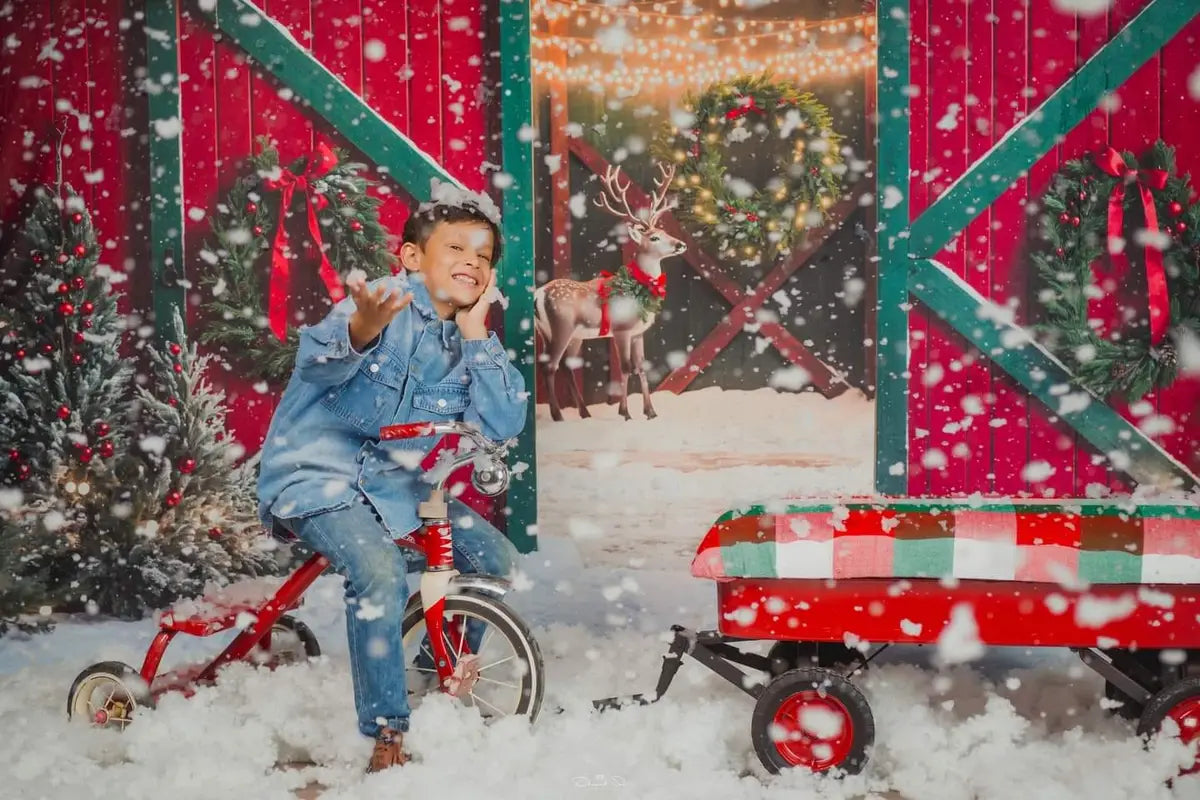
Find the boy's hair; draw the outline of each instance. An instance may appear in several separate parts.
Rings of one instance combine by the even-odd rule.
[[[442,204],[424,205],[411,213],[405,224],[402,235],[402,243],[413,243],[423,249],[438,225],[445,223],[471,222],[487,226],[493,234],[493,252],[491,262],[493,266],[499,264],[502,253],[502,240],[500,228],[497,224],[474,205],[465,203],[463,204]]]

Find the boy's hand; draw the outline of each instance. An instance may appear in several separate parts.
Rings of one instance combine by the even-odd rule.
[[[348,288],[356,307],[349,320],[349,330],[352,348],[359,351],[377,337],[397,314],[412,302],[413,296],[410,292],[400,296],[398,292],[390,292],[386,284],[381,282],[374,291],[368,290],[365,281],[348,281]]]
[[[479,299],[472,306],[460,308],[456,313],[456,322],[464,339],[488,339],[487,319],[491,306],[495,298],[496,273],[493,269],[486,287]]]

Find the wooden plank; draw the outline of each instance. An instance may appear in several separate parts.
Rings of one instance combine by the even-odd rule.
[[[1194,0],[1151,0],[1144,9],[1071,77],[983,157],[975,162],[958,181],[913,223],[911,249],[921,255],[936,253],[1015,180],[1053,146],[1058,138],[1077,124],[1114,88],[1119,86],[1200,11]]]
[[[180,103],[177,0],[146,0],[147,60],[148,80],[159,88],[149,92],[148,100],[150,127],[150,261],[153,287],[153,309],[156,332],[160,339],[176,340],[184,333],[175,329],[175,314],[186,315],[184,291],[179,281],[183,279],[183,236],[185,224],[182,201],[182,115]]]
[[[940,196],[966,169],[967,134],[966,113],[968,41],[965,16],[969,7],[957,0],[929,0],[930,19],[938,22],[930,31],[929,48],[939,56],[933,60],[928,88],[930,124],[928,128],[930,187],[933,196]],[[964,457],[961,401],[964,394],[964,357],[969,348],[953,331],[935,322],[929,326],[927,337],[929,365],[923,375],[928,394],[929,410],[929,447],[926,458],[930,495],[951,496],[966,491],[966,466],[970,459]],[[936,258],[962,278],[965,274],[965,229],[952,237]]]
[[[271,76],[259,70],[253,70],[251,82],[251,123],[254,137],[266,136],[283,150],[279,155],[285,163],[298,156],[307,154],[313,145],[313,126],[308,116],[286,96],[288,92]],[[263,12],[285,28],[293,39],[302,46],[311,48],[314,30],[310,28],[311,0],[252,0]],[[332,30],[330,25],[323,25],[315,29],[321,31]],[[318,6],[323,12],[327,4],[323,2]]]
[[[1028,43],[1029,105],[1035,107],[1062,85],[1074,69],[1073,17],[1057,10],[1053,0],[1032,0],[1027,8]],[[1075,481],[1074,477],[1073,432],[1051,415],[1047,416],[1041,404],[1028,404],[1028,464],[1046,464],[1050,470],[1035,468],[1028,473],[1040,479],[1028,481],[1030,491],[1037,495],[1065,496],[1072,493]],[[1027,203],[1037,203],[1049,187],[1050,180],[1060,167],[1058,147],[1054,146],[1030,168],[1027,184]],[[1031,272],[1026,278],[1024,304],[1041,316],[1036,296],[1037,287]],[[1036,231],[1037,222],[1026,214],[1027,230]],[[1023,269],[1032,270],[1032,265],[1027,260]]]
[[[534,314],[533,293],[535,288],[533,142],[524,132],[532,129],[531,20],[528,0],[500,0],[500,43],[499,86],[503,87],[501,95],[503,169],[509,180],[503,190],[504,232],[506,250],[503,292],[509,298],[504,317],[505,342],[523,376],[527,389],[532,392],[535,385],[534,333],[530,324]],[[507,534],[518,550],[526,553],[537,548],[537,485],[535,404],[530,401],[524,430],[510,454],[511,466],[515,478],[508,492],[509,517]]]
[[[407,20],[409,40],[410,64],[413,76],[410,82],[410,111],[413,123],[411,134],[414,145],[440,163],[443,161],[443,79],[443,51],[441,43],[440,3],[412,2],[408,4]]]
[[[54,36],[57,40],[56,48],[61,57],[49,59],[53,75],[56,124],[65,131],[62,144],[63,177],[90,207],[93,202],[93,187],[86,178],[91,171],[91,151],[94,140],[88,87],[89,79],[89,56],[84,24],[86,8],[84,0],[56,0],[54,6]]]
[[[488,151],[486,121],[480,106],[480,88],[485,85],[483,35],[482,27],[487,20],[481,0],[441,0],[440,41],[442,57],[442,93],[441,102],[443,166],[473,191],[485,190],[489,182],[481,167]]]
[[[260,64],[294,92],[297,99],[310,104],[313,110],[345,135],[348,140],[394,179],[399,180],[414,197],[423,201],[428,199],[431,178],[461,185],[429,155],[417,148],[414,143],[334,77],[332,72],[296,43],[279,24],[262,14],[244,0],[217,0],[213,18],[218,27]]]
[[[211,224],[218,195],[218,130],[216,108],[218,86],[216,45],[203,20],[197,18],[186,5],[182,10],[179,47],[181,104],[183,111],[183,144],[185,155],[182,172],[183,204],[187,211],[184,244],[184,273],[193,285],[193,292],[200,292],[199,279],[210,268],[200,256],[211,234]],[[199,323],[200,303],[188,303],[188,326]]]
[[[365,49],[363,99],[400,132],[409,134],[409,95],[410,73],[408,49],[407,17],[403,0],[394,1],[385,6],[380,4],[364,5],[363,36]],[[381,223],[390,230],[400,232],[409,214],[407,199],[402,191],[396,191],[395,185],[385,181],[370,191],[381,200],[379,212]],[[366,176],[373,180],[379,180],[380,176],[371,165]]]
[[[995,53],[993,39],[996,16],[992,0],[972,2],[967,8],[967,68],[963,123],[966,129],[966,147],[963,158],[977,159],[992,145]],[[965,485],[967,491],[989,494],[993,491],[994,472],[990,416],[992,385],[989,365],[974,348],[969,348],[970,361],[963,369],[964,392],[957,412],[961,418],[962,442],[969,454],[965,464]],[[990,207],[967,227],[964,244],[965,280],[983,296],[991,299],[991,231],[992,215]]]
[[[909,30],[910,26],[908,0],[879,0],[877,7],[878,57],[880,80],[877,94],[879,110],[879,140],[888,144],[880,149],[877,172],[878,244],[879,251],[876,317],[877,345],[876,376],[876,428],[875,491],[896,496],[907,492],[909,460],[908,411],[909,327],[907,278],[908,238],[903,235],[909,220],[909,129],[907,92],[910,80]]]
[[[876,319],[878,304],[877,286],[878,274],[878,253],[874,234],[866,238],[864,267],[862,275],[865,285],[863,301],[863,321],[862,338],[864,345],[865,394],[870,399],[874,399],[876,392],[877,354]],[[878,78],[876,65],[873,61],[864,71],[863,81],[865,130],[864,135],[868,160],[878,165],[879,146],[876,119],[878,108],[876,93]],[[873,233],[877,227],[877,207],[872,197],[871,202],[865,211],[865,229]]]
[[[991,206],[991,296],[996,303],[1012,308],[1015,324],[1024,324],[1030,317],[1024,294],[1028,276],[1023,251],[1027,222],[1025,213],[1027,177],[1020,177]],[[992,436],[994,491],[1001,495],[1015,495],[1028,489],[1023,475],[1028,458],[1028,400],[1023,388],[998,366],[989,364],[994,399],[989,426]],[[995,63],[993,99],[993,143],[1002,139],[1025,115],[1029,104],[1026,89],[1028,78],[1029,27],[1024,14],[1003,13],[998,15],[994,26],[992,51]]]
[[[725,317],[694,346],[684,364],[672,371],[656,389],[680,393],[711,364],[716,357],[755,317],[757,313],[777,290],[799,269],[822,248],[831,235],[841,227],[858,206],[858,198],[870,189],[870,182],[863,178],[834,205],[829,208],[826,224],[810,233],[805,245],[790,254],[766,276],[759,286],[732,307]],[[828,394],[838,386],[844,391],[848,386],[842,376],[806,349],[797,354],[801,360],[798,365],[809,373],[815,386],[824,394]]]
[[[128,191],[126,145],[122,132],[124,101],[123,74],[124,46],[118,29],[122,15],[122,0],[89,0],[87,11],[87,33],[91,75],[90,98],[93,131],[92,170],[98,180],[94,187],[92,206],[93,222],[101,248],[100,263],[120,273],[125,272],[129,233],[132,228],[126,205]],[[122,291],[118,298],[118,312],[126,316],[134,310],[129,291]]]
[[[1075,433],[1075,460],[1076,482],[1074,493],[1078,496],[1087,496],[1090,486],[1110,487],[1118,491],[1127,489],[1116,474],[1109,470],[1107,460],[1080,435]],[[1068,134],[1061,148],[1063,159],[1071,159],[1102,151],[1108,145],[1108,111],[1098,107]],[[1076,24],[1076,68],[1082,65],[1109,39],[1109,13],[1078,18]],[[1115,304],[1110,293],[1101,298],[1089,302],[1089,316],[1101,319],[1112,318]],[[1107,304],[1107,309],[1097,307],[1097,303]]]
[[[1194,474],[1111,408],[1073,383],[1073,378],[1063,365],[1023,330],[1006,321],[1003,314],[951,271],[931,259],[914,259],[910,270],[909,289],[917,298],[957,330],[1069,425],[1082,433],[1114,462],[1114,466],[1139,483],[1154,487],[1194,489],[1200,482]],[[1061,387],[1072,387],[1064,394]]]
[[[543,80],[549,97],[549,140],[551,163],[557,163],[557,170],[550,175],[551,193],[550,203],[552,238],[552,279],[570,277],[572,262],[571,239],[573,225],[569,208],[571,171],[568,133],[569,117],[569,96],[566,81],[559,75],[566,69],[567,59],[564,48],[556,46],[548,49],[547,58],[558,72]],[[549,21],[549,33],[551,37],[566,35],[568,18],[560,16]]]

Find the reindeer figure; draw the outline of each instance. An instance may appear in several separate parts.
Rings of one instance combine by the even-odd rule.
[[[559,279],[548,282],[535,292],[535,325],[544,342],[544,363],[552,420],[562,421],[562,413],[556,393],[555,380],[560,363],[566,354],[571,372],[570,388],[581,418],[590,417],[582,392],[579,355],[585,340],[614,338],[619,354],[620,415],[628,420],[628,377],[635,373],[640,381],[645,418],[655,418],[644,366],[644,334],[654,323],[656,314],[642,310],[639,299],[620,292],[619,287],[636,280],[651,297],[665,297],[665,278],[661,264],[664,258],[683,253],[687,246],[658,227],[661,217],[668,209],[667,194],[675,169],[673,165],[668,169],[659,164],[660,177],[655,179],[655,191],[644,218],[633,212],[625,196],[630,184],[619,185],[619,167],[609,167],[603,179],[604,190],[596,201],[597,206],[625,221],[631,239],[638,247],[637,256],[614,276],[607,273],[588,281]]]

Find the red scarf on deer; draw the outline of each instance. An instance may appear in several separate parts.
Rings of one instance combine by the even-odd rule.
[[[635,258],[624,266],[633,279],[648,290],[653,297],[666,298],[666,273],[660,273],[657,277],[653,277],[641,269]],[[612,292],[610,284],[613,274],[602,270],[600,274],[601,280],[598,292],[601,303],[601,318],[599,335],[603,337],[609,335],[611,331],[611,324],[609,308],[609,299]]]

